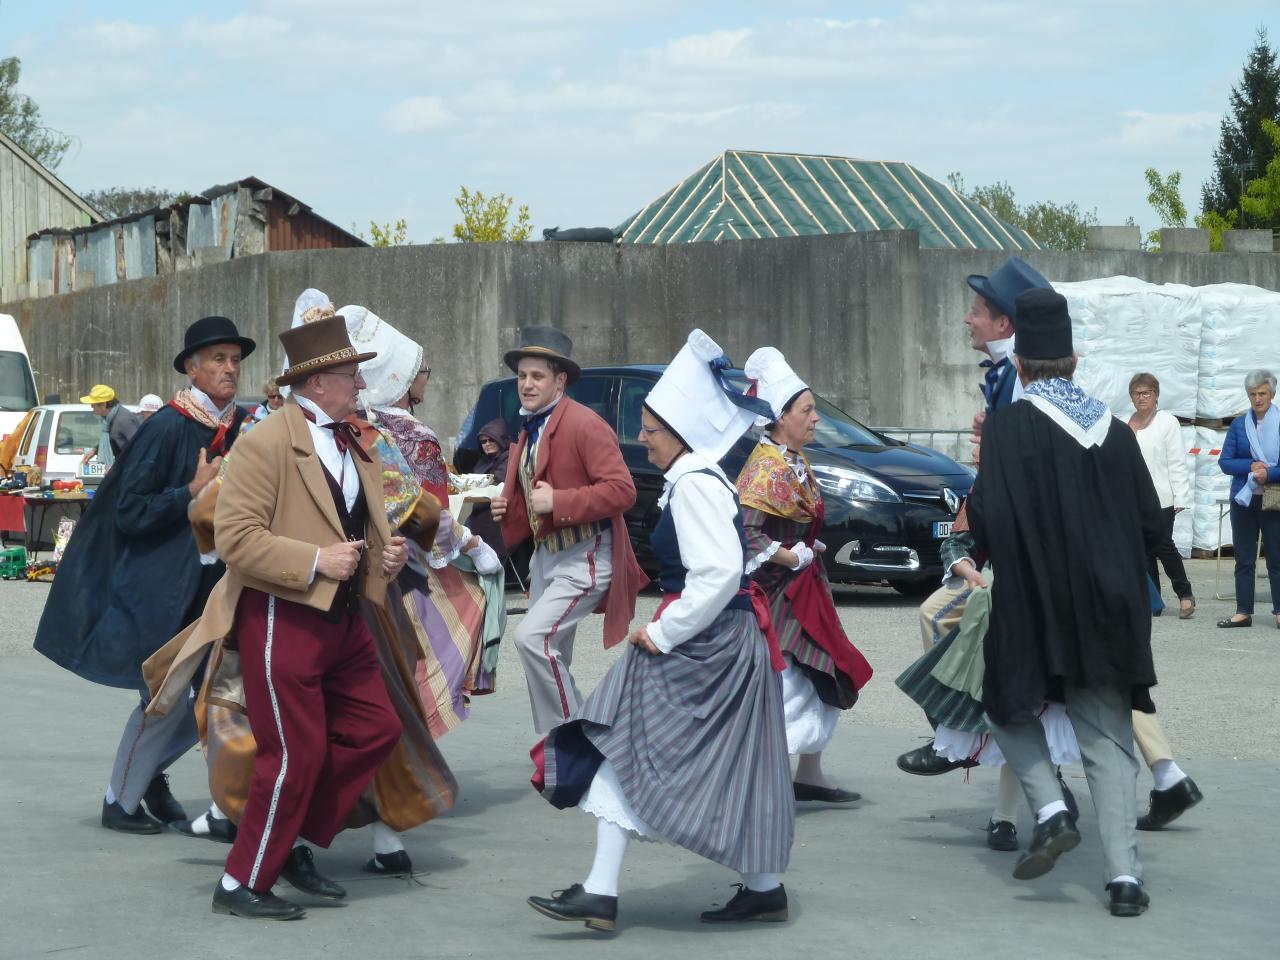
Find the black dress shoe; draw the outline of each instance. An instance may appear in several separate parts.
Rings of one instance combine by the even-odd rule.
[[[1057,774],[1057,778],[1063,794],[1063,800],[1067,808],[1067,812],[1073,823],[1078,821],[1079,817],[1079,812],[1078,805],[1073,793],[1068,787],[1059,769]]]
[[[763,892],[751,891],[741,884],[737,884],[738,891],[726,905],[718,910],[705,911],[700,916],[701,921],[707,923],[721,923],[754,921],[771,922],[782,922],[788,919],[788,903],[785,889],[781,884],[772,890]]]
[[[279,875],[297,889],[320,898],[332,900],[341,900],[347,896],[346,890],[336,883],[324,877],[316,870],[313,853],[309,847],[301,845],[294,847]]]
[[[104,799],[102,808],[101,821],[103,827],[125,833],[136,834],[157,834],[162,832],[163,826],[140,809],[130,813],[125,812],[118,802],[109,803]]]
[[[861,799],[861,794],[836,787],[827,787],[793,782],[794,799],[799,802],[812,801],[839,804],[850,803]]]
[[[584,922],[587,928],[602,931],[612,931],[616,924],[618,897],[588,894],[580,884],[576,883],[566,889],[554,892],[551,898],[532,896],[527,899],[527,903],[538,912],[555,920]]]
[[[937,754],[933,748],[932,740],[920,747],[901,755],[897,759],[897,767],[905,773],[922,776],[933,776],[943,774],[954,770],[976,766],[976,762],[968,758],[952,761]]]
[[[1148,895],[1143,889],[1141,884],[1128,881],[1121,881],[1108,883],[1105,888],[1110,894],[1110,912],[1113,917],[1135,917],[1141,915],[1149,905],[1150,899]]]
[[[1203,799],[1203,795],[1190,777],[1185,777],[1172,787],[1162,791],[1152,790],[1150,794],[1150,807],[1148,813],[1139,818],[1136,825],[1137,829],[1147,831],[1161,830]]]
[[[1019,843],[1017,837],[1016,827],[1012,822],[991,820],[988,825],[987,832],[987,844],[989,848],[999,851],[1015,851],[1019,849]]]
[[[197,832],[194,828],[193,821],[184,819],[176,821],[170,824],[171,828],[184,835],[191,837],[229,844],[234,843],[237,832],[237,826],[227,818],[216,818],[206,814],[205,819],[207,826],[207,832]]]
[[[1252,616],[1248,615],[1240,620],[1227,619],[1217,621],[1217,628],[1242,628],[1251,627],[1252,623]]]
[[[1065,811],[1060,811],[1044,822],[1036,824],[1028,850],[1020,858],[1013,871],[1014,879],[1033,879],[1048,873],[1053,867],[1058,856],[1076,847],[1081,839],[1074,822]]]
[[[171,793],[167,774],[161,772],[153,778],[142,798],[148,812],[156,819],[165,824],[187,819],[187,813]]]
[[[413,872],[411,860],[406,851],[402,850],[384,854],[376,854],[362,865],[362,870],[369,873],[392,876],[411,876]]]
[[[250,919],[277,920],[288,920],[299,919],[305,915],[305,909],[301,906],[282,899],[269,891],[258,893],[243,885],[232,891],[226,891],[220,880],[215,889],[212,904],[213,913],[237,916]]]

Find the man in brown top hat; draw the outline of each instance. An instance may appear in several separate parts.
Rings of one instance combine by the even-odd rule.
[[[523,328],[520,347],[505,354],[504,361],[517,375],[524,425],[508,463],[503,496],[492,500],[492,517],[502,524],[505,542],[511,547],[532,536],[536,545],[530,565],[530,606],[514,637],[524,666],[536,730],[541,733],[568,718],[583,700],[569,671],[576,625],[603,606],[605,647],[623,641],[634,612],[636,595],[647,581],[637,564],[622,514],[636,502],[635,488],[612,428],[597,414],[564,394],[582,371],[570,357],[572,341],[552,326]]]
[[[308,894],[340,900],[346,891],[318,873],[304,840],[327,848],[400,734],[400,724],[387,698],[370,634],[354,603],[358,594],[383,604],[387,582],[398,574],[408,557],[404,539],[390,536],[384,507],[380,460],[376,451],[363,452],[350,423],[363,382],[357,365],[375,354],[359,354],[350,344],[341,315],[300,326],[279,335],[291,364],[277,380],[293,389],[279,416],[268,418],[242,440],[227,467],[215,513],[215,543],[228,569],[187,640],[188,648],[223,636],[240,657],[246,705],[257,746],[253,778],[236,839],[213,899],[214,911],[252,918],[290,919],[303,915],[303,909],[270,893],[278,875]],[[211,690],[216,685],[218,664],[212,664]]]

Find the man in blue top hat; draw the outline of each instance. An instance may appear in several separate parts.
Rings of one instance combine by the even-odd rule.
[[[163,823],[185,822],[186,814],[169,791],[165,769],[198,741],[193,711],[176,708],[164,717],[147,717],[143,711],[150,698],[141,670],[142,662],[199,615],[212,588],[225,570],[221,563],[200,555],[187,514],[188,505],[203,487],[217,477],[222,457],[235,439],[246,415],[235,404],[241,361],[255,349],[255,341],[241,336],[232,320],[211,315],[188,327],[183,348],[173,360],[174,371],[187,377],[190,384],[141,426],[121,451],[82,518],[62,560],[36,634],[35,649],[67,669],[92,682],[137,691],[138,698],[126,724],[103,802],[102,826],[130,834],[157,834]]]

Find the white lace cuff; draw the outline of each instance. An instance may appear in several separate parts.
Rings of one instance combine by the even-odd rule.
[[[745,564],[744,571],[744,575],[750,576],[771,559],[782,546],[780,542],[774,540],[767,549],[758,553]]]

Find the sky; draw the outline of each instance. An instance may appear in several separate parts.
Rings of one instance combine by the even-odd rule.
[[[450,234],[459,186],[508,195],[529,206],[535,227],[615,226],[725,149],[771,150],[910,162],[939,180],[959,171],[970,187],[1005,180],[1020,201],[1075,202],[1109,224],[1133,217],[1145,230],[1159,225],[1146,200],[1145,168],[1182,172],[1183,198],[1195,213],[1229,96],[1261,25],[1280,46],[1280,4],[1240,0],[1215,4],[1182,0],[826,2],[544,0],[436,3],[407,0],[186,0],[180,2],[0,0],[0,55],[22,59],[21,91],[37,100],[47,124],[76,138],[57,174],[75,190],[154,186],[191,192],[252,175],[272,183],[346,229],[405,219],[414,242]]]

